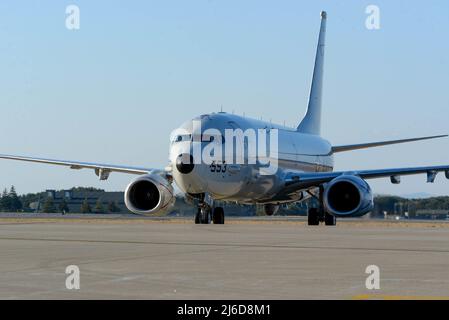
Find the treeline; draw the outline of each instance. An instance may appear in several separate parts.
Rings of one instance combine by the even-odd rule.
[[[10,186],[9,192],[6,187],[0,196],[0,212],[16,212],[35,211],[38,209],[39,212],[48,213],[70,213],[70,206],[64,198],[56,204],[53,198],[48,196],[47,192],[31,193],[23,195],[18,195],[14,186]],[[80,207],[73,211],[80,213],[114,213],[122,211],[115,200],[104,204],[100,196],[92,207],[87,198],[81,203]],[[102,189],[98,189],[91,187],[75,187],[70,190],[72,192],[106,192]]]
[[[120,212],[120,208],[118,206],[116,202],[111,201],[105,205],[100,197],[96,202],[95,206],[92,208],[90,204],[86,198],[84,200],[80,207],[76,212],[83,213],[111,213]],[[64,213],[69,213],[70,209],[65,199],[64,199],[56,206],[52,198],[51,197],[47,197],[44,202],[40,210],[38,211],[45,213],[55,213],[59,212]]]
[[[415,215],[418,210],[448,210],[449,213],[449,196],[443,196],[433,197],[421,199],[409,199],[396,196],[384,195],[377,195],[374,200],[374,208],[371,216],[383,216],[386,211],[389,214],[398,214],[403,215],[406,211],[411,217]]]
[[[11,186],[10,190],[9,191],[5,188],[0,197],[0,211],[5,212],[17,212],[22,210],[23,206],[22,202],[17,194],[14,186]]]
[[[371,213],[371,217],[384,217],[385,213],[389,215],[403,215],[408,212],[409,217],[414,217],[418,210],[447,210],[449,213],[449,196],[442,196],[419,199],[409,199],[391,195],[376,195],[374,198],[374,207]],[[302,202],[289,204],[280,207],[278,214],[281,215],[307,215],[307,209],[311,207],[317,207],[318,203],[316,199],[310,198]],[[258,215],[264,215],[263,208],[261,207],[256,211]]]
[[[18,196],[20,200],[22,203],[24,211],[30,208],[30,204],[38,202],[44,202],[44,206],[47,201],[49,203],[46,205],[52,208],[51,197],[49,201],[47,192],[42,192],[34,193],[30,193]],[[72,192],[105,192],[105,190],[91,187],[74,187],[69,190]],[[60,208],[55,208],[56,211]]]
[[[69,206],[65,199],[60,200],[55,203],[53,198],[48,196],[46,192],[33,193],[22,195],[18,195],[14,186],[10,186],[9,190],[5,188],[0,196],[0,211],[7,212],[36,211],[48,213],[66,212],[70,212],[70,207],[77,213],[113,213],[121,211],[116,201],[103,202],[100,195],[95,204],[89,202],[87,198],[75,209],[73,203]],[[407,212],[411,218],[414,216],[418,210],[449,210],[449,196],[443,196],[420,199],[410,199],[389,195],[377,195],[374,199],[374,208],[371,213],[371,217],[383,217],[385,213],[402,215]],[[312,198],[300,203],[295,203],[283,206],[279,210],[278,214],[283,215],[307,215],[307,208],[317,206],[316,200]],[[70,189],[73,192],[106,192],[102,189],[78,187]],[[175,208],[180,209],[185,207],[190,209],[191,205],[182,201],[176,201]],[[256,207],[255,211],[257,215],[263,215],[264,213]]]

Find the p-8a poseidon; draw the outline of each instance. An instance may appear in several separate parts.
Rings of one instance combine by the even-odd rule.
[[[150,215],[167,212],[174,204],[174,182],[198,208],[194,223],[206,224],[211,221],[215,224],[224,224],[224,209],[216,204],[229,201],[244,204],[263,205],[266,215],[273,215],[282,204],[302,201],[312,196],[318,199],[319,206],[308,210],[308,225],[318,225],[321,221],[328,225],[336,225],[336,217],[360,217],[373,209],[373,194],[366,180],[385,177],[390,178],[392,183],[399,183],[401,175],[427,174],[427,182],[433,182],[438,172],[443,172],[449,180],[449,166],[438,166],[333,172],[333,157],[335,153],[387,145],[442,137],[446,135],[338,146],[334,146],[320,136],[321,126],[321,109],[326,23],[327,17],[326,12],[322,12],[320,29],[307,112],[296,129],[222,112],[203,115],[187,122],[175,131],[170,143],[169,164],[164,170],[156,169],[73,161],[56,160],[12,155],[0,155],[0,158],[65,166],[74,169],[93,169],[100,180],[107,180],[111,172],[117,172],[138,175],[127,187],[125,193],[125,204],[135,214]],[[252,160],[250,132],[263,133],[270,136],[270,142],[257,144],[257,156],[263,148],[265,157]],[[231,144],[231,154],[237,150],[244,150],[242,161],[235,161],[227,152],[219,153],[216,148],[221,144]],[[227,131],[241,133],[232,135],[230,142]],[[204,154],[212,155],[211,159],[203,159]]]

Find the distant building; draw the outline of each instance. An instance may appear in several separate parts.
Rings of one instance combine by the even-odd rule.
[[[30,204],[30,208],[40,212],[47,198],[52,198],[54,205],[57,210],[64,199],[69,209],[69,212],[73,213],[77,213],[81,212],[81,207],[84,201],[87,200],[93,212],[98,200],[100,199],[105,212],[108,212],[108,207],[111,202],[114,203],[118,210],[113,213],[130,213],[124,202],[124,192],[108,192],[100,190],[87,191],[87,190],[80,191],[74,190],[64,190],[60,191],[52,190],[46,190],[46,197],[35,203]]]
[[[449,218],[449,210],[441,210],[421,209],[417,209],[414,218],[419,219],[424,219],[441,220],[445,220]]]

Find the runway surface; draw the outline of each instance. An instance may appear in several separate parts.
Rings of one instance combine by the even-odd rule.
[[[449,229],[446,224],[403,224],[341,223],[336,227],[309,227],[302,223],[264,223],[246,221],[221,225],[196,225],[175,220],[171,222],[136,220],[78,220],[0,219],[0,299],[103,299],[107,298],[142,299],[368,299],[373,298],[386,299],[449,298]],[[368,275],[364,272],[368,265],[377,265],[380,269],[380,290],[367,290],[364,284]],[[80,290],[68,290],[65,286],[66,277],[65,270],[68,265],[77,265],[80,270]]]

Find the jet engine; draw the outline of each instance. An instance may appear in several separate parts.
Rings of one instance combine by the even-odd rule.
[[[175,201],[175,199],[172,185],[166,178],[158,174],[150,174],[141,176],[135,179],[127,186],[124,197],[127,208],[135,214],[148,215],[161,214],[166,212],[171,208]]]
[[[329,182],[325,188],[323,196],[323,200],[326,211],[337,217],[359,217],[364,215],[373,209],[373,196],[370,187],[366,181],[357,176],[351,175],[342,175]]]

